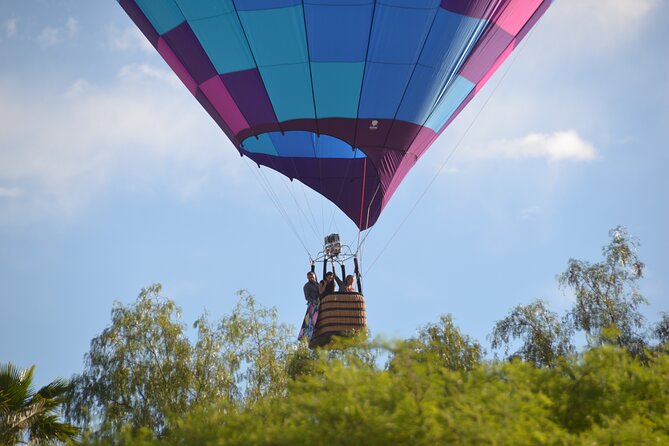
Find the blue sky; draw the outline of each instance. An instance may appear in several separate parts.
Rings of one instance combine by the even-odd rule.
[[[305,309],[301,289],[308,266],[308,252],[316,254],[325,233],[339,232],[344,240],[355,242],[357,229],[315,194],[241,159],[222,133],[144,39],[115,1],[85,2],[70,0],[3,0],[0,9],[0,361],[36,367],[38,384],[80,372],[90,340],[108,326],[113,301],[132,302],[141,289],[157,281],[184,310],[183,321],[190,324],[206,309],[213,319],[234,307],[236,290],[247,289],[264,305],[277,307],[281,320],[297,327]],[[564,270],[569,258],[598,261],[609,229],[622,224],[641,240],[640,256],[648,266],[640,288],[651,304],[645,311],[651,321],[669,309],[669,205],[666,199],[669,127],[669,3],[662,0],[557,0],[525,41],[408,175],[366,240],[362,258],[369,327],[375,335],[410,337],[416,328],[450,312],[463,331],[490,347],[485,337],[513,306],[543,297],[556,312],[568,308],[573,297],[557,287],[555,275]],[[269,185],[290,223],[283,218],[262,186]]]

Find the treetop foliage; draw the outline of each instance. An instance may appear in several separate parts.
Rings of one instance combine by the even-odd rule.
[[[160,295],[161,286],[156,284],[142,290],[134,304],[127,306],[117,303],[111,311],[112,324],[91,341],[91,348],[85,359],[86,367],[84,372],[74,378],[75,387],[66,414],[69,419],[107,434],[113,434],[126,425],[134,429],[147,428],[158,435],[163,435],[167,430],[170,418],[215,400],[234,402],[253,401],[284,388],[286,378],[282,359],[287,353],[290,328],[278,323],[276,311],[257,307],[254,298],[245,292],[239,292],[239,301],[232,313],[215,322],[209,321],[205,313],[194,324],[198,338],[193,344],[187,336],[185,323],[180,322],[181,309],[172,301]]]
[[[83,445],[270,445],[325,444],[332,445],[443,444],[540,445],[669,444],[669,315],[653,327],[646,327],[638,307],[645,302],[638,289],[644,266],[637,256],[638,242],[619,226],[610,232],[611,242],[603,249],[604,260],[594,263],[571,259],[557,281],[575,294],[574,307],[560,317],[542,300],[517,306],[494,326],[490,338],[492,349],[503,352],[502,359],[487,359],[480,343],[460,331],[449,314],[420,328],[413,338],[390,342],[361,333],[349,338],[338,338],[324,349],[309,350],[306,343],[295,341],[293,329],[278,322],[276,310],[261,307],[249,293],[240,292],[233,312],[213,321],[205,313],[192,324],[198,335],[190,340],[176,303],[160,295],[160,284],[142,290],[134,304],[113,306],[111,325],[92,341],[84,372],[76,377],[67,416],[86,428]],[[586,333],[588,344],[579,352],[572,341],[576,331]],[[660,342],[653,346],[649,333]]]
[[[638,309],[641,304],[648,304],[638,289],[638,280],[642,278],[645,265],[639,259],[636,252],[639,245],[638,240],[630,236],[625,228],[619,226],[609,231],[610,243],[602,249],[604,260],[596,263],[570,259],[567,270],[557,277],[561,286],[573,289],[575,293],[576,303],[570,314],[575,328],[584,331],[588,336],[590,342],[599,344],[611,341],[638,353],[644,349],[644,339],[640,331],[645,321]],[[617,332],[612,340],[604,334],[607,328],[615,328]]]
[[[402,358],[390,368],[369,367],[364,361],[348,363],[340,358],[330,359],[325,355],[318,355],[314,360],[318,373],[301,376],[288,382],[283,396],[270,395],[243,405],[232,405],[227,401],[212,401],[211,405],[195,408],[176,420],[167,435],[158,437],[147,431],[120,431],[113,440],[89,439],[83,444],[202,445],[292,445],[299,444],[364,445],[504,444],[513,445],[665,444],[669,439],[669,389],[666,385],[669,374],[669,357],[661,354],[645,364],[617,346],[601,346],[588,350],[577,360],[563,362],[558,368],[539,368],[520,360],[509,362],[483,362],[468,370],[452,370],[438,363],[426,362],[416,358],[408,345],[395,345],[392,352]]]
[[[555,313],[548,309],[545,302],[540,299],[528,305],[517,305],[507,317],[497,322],[490,336],[492,349],[504,348],[505,354],[509,355],[509,349],[513,339],[518,338],[522,339],[522,345],[517,351],[510,355],[511,358],[519,358],[539,366],[556,366],[560,359],[576,352],[571,340],[573,329]]]

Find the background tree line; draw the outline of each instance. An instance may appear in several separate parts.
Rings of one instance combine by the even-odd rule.
[[[176,303],[160,295],[160,284],[144,289],[132,305],[116,304],[111,312],[111,324],[92,340],[83,371],[67,383],[61,382],[50,406],[39,402],[58,434],[44,436],[39,424],[17,423],[16,413],[30,413],[35,394],[23,378],[24,396],[9,398],[13,371],[0,375],[0,444],[66,442],[91,445],[150,445],[355,444],[669,444],[669,316],[664,314],[657,324],[649,327],[639,310],[646,302],[637,289],[645,265],[637,258],[638,241],[620,227],[613,229],[601,261],[593,263],[571,259],[557,282],[575,296],[574,306],[562,316],[550,310],[543,300],[517,306],[494,326],[489,338],[496,359],[487,359],[482,344],[459,331],[449,314],[419,329],[415,337],[393,342],[361,336],[339,340],[329,348],[310,352],[304,343],[295,342],[293,328],[278,322],[276,310],[260,307],[251,295],[241,291],[234,311],[213,322],[205,313],[193,325],[197,337],[190,339]],[[586,345],[578,352],[573,339],[578,332],[585,335]],[[66,423],[58,420],[52,409],[62,406]]]

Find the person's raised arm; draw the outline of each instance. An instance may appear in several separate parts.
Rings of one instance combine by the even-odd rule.
[[[336,272],[336,269],[333,268],[334,273],[334,278],[338,286],[339,291],[341,292],[346,291],[346,286],[344,282],[339,278]]]

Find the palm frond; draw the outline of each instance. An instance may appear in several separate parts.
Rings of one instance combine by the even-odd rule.
[[[33,366],[28,369],[21,369],[10,363],[0,365],[0,395],[1,393],[0,403],[5,410],[13,410],[22,407],[25,401],[32,398],[33,394],[31,389],[31,385],[35,366]]]
[[[59,422],[57,415],[61,405],[67,401],[72,385],[67,381],[58,379],[43,387],[37,392],[33,392],[32,381],[35,366],[25,369],[21,369],[10,363],[0,365],[0,445],[8,445],[15,444],[23,439],[28,438],[31,444],[51,444],[55,441],[64,442],[75,437],[78,433],[78,429],[70,424]]]

